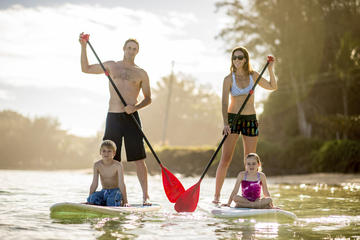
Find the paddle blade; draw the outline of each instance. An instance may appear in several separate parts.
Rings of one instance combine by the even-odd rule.
[[[174,207],[177,212],[194,212],[197,206],[199,200],[200,186],[200,182],[202,181],[200,181],[187,190],[178,198]]]
[[[161,165],[162,173],[162,179],[164,188],[166,195],[170,202],[175,203],[176,201],[183,192],[185,192],[185,190],[183,186],[179,180],[167,169]]]

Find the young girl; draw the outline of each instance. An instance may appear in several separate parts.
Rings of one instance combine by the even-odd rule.
[[[245,162],[246,164],[245,168],[246,170],[239,173],[233,190],[230,196],[227,204],[224,204],[224,206],[230,206],[233,200],[236,203],[235,207],[240,208],[273,208],[272,200],[268,191],[265,173],[259,172],[259,168],[261,171],[261,162],[259,156],[255,153],[251,153],[246,156]],[[242,188],[242,196],[237,195],[240,187],[240,183]],[[264,198],[260,199],[262,187]]]

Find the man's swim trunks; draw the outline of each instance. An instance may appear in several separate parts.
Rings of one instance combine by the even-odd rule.
[[[122,200],[122,195],[120,190],[118,189],[120,188],[116,188],[112,189],[102,189],[101,191],[97,191],[93,193],[87,198],[87,202],[91,204],[99,205],[104,206],[121,206]]]
[[[105,133],[103,139],[104,140],[111,140],[115,142],[117,149],[114,159],[121,162],[121,155],[122,139],[124,138],[127,161],[133,161],[145,159],[146,155],[143,140],[143,136],[135,124],[131,116],[126,113],[116,113],[108,112],[106,123]],[[137,111],[133,113],[135,118],[141,127],[141,122]]]
[[[240,115],[238,120],[235,126],[233,126],[233,122],[237,114],[232,113],[228,113],[228,122],[230,126],[231,130],[231,133],[235,133],[253,137],[258,136],[259,132],[258,131],[258,122],[256,118],[256,114],[250,115]]]

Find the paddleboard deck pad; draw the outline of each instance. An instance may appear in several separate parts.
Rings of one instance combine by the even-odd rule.
[[[113,215],[117,215],[125,213],[133,213],[150,212],[157,211],[162,207],[158,204],[154,204],[154,203],[150,206],[144,206],[141,204],[130,204],[130,207],[117,207],[103,206],[93,205],[82,203],[78,203],[65,202],[61,203],[57,203],[51,206],[50,209],[51,214],[71,213],[78,214],[100,214]]]
[[[215,216],[215,217],[226,218],[237,218],[259,216],[270,216],[268,215],[275,217],[287,217],[292,219],[296,219],[297,217],[294,213],[280,209],[257,209],[245,208],[223,207],[218,207],[211,210],[211,214]]]

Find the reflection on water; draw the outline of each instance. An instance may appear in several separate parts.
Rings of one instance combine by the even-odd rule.
[[[119,238],[134,239],[138,236],[137,235],[129,233],[131,230],[135,229],[139,229],[143,227],[143,225],[140,220],[136,217],[132,216],[132,217],[121,219],[117,217],[115,218],[104,218],[97,222],[96,224],[92,225],[94,229],[104,233],[97,239],[115,239]]]
[[[195,213],[176,213],[164,194],[160,176],[152,176],[149,180],[150,191],[152,200],[162,205],[162,209],[158,212],[141,214],[121,215],[114,217],[94,215],[82,216],[71,215],[55,216],[50,217],[49,208],[53,203],[66,201],[75,202],[82,202],[86,199],[91,181],[91,175],[79,172],[8,171],[0,171],[0,239],[107,239],[262,239],[360,239],[360,185],[351,183],[336,186],[323,184],[312,185],[304,184],[291,185],[285,184],[270,184],[269,188],[276,205],[297,215],[298,219],[294,222],[288,219],[261,217],[241,219],[223,219],[211,217],[208,203],[212,200],[214,179],[205,178],[201,186],[199,206]],[[133,203],[140,203],[142,199],[140,187],[136,176],[126,176],[127,187],[129,194],[128,199]],[[225,202],[232,189],[235,179],[227,179],[224,185],[223,196]],[[180,178],[186,188],[196,183],[197,178]]]
[[[217,228],[215,232],[218,239],[274,239],[280,237],[278,236],[279,228],[280,224],[273,222],[256,222],[255,220],[247,219],[240,219],[238,220],[229,221],[225,221],[222,223],[218,223]]]

